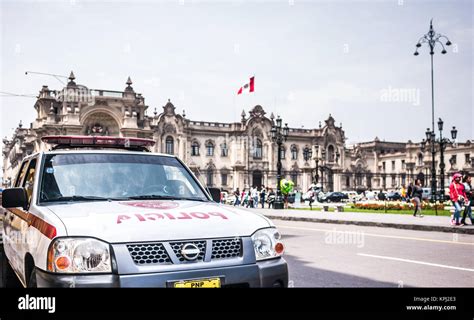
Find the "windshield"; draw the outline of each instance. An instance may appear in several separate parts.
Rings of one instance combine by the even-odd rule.
[[[40,202],[71,201],[90,201],[136,199],[181,199],[201,201],[208,201],[207,197],[194,179],[178,160],[170,157],[127,154],[105,154],[54,154],[46,156],[43,169],[39,196]]]

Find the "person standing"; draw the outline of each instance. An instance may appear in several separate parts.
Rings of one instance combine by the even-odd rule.
[[[409,201],[412,197],[413,191],[413,182],[410,182],[407,189],[406,196],[407,199],[405,200]]]
[[[268,209],[273,208],[273,204],[275,200],[275,193],[272,188],[271,190],[270,188],[268,196]]]
[[[265,186],[262,186],[262,190],[260,192],[260,201],[262,208],[263,209],[265,205],[266,193],[266,191]]]
[[[405,187],[405,185],[402,185],[400,192],[401,196],[401,200],[405,202],[406,201],[407,191]]]
[[[472,216],[472,208],[473,196],[473,192],[471,184],[471,178],[472,177],[467,174],[465,174],[462,179],[462,180],[464,187],[464,191],[466,195],[465,207],[464,209],[463,216],[460,223],[466,225],[466,217],[469,217],[471,221],[471,225],[474,224]]]
[[[412,187],[412,194],[411,196],[413,200],[415,207],[413,216],[416,217],[424,217],[421,213],[421,203],[423,192],[422,183],[420,179],[417,179]]]
[[[456,173],[453,175],[452,182],[449,188],[450,198],[453,203],[454,207],[454,213],[453,218],[450,225],[461,226],[460,221],[459,223],[460,214],[466,198],[466,195],[464,190],[464,186],[461,182],[462,175],[460,173]]]

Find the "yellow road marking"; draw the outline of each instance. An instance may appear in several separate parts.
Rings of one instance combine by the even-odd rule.
[[[458,244],[474,246],[474,243],[454,241],[442,240],[432,239],[413,237],[394,236],[388,235],[376,234],[361,232],[366,236],[397,239],[410,240],[420,241],[433,242],[441,243]],[[332,229],[304,228],[306,227],[297,227],[282,225],[276,225],[280,228],[296,229],[313,231],[326,232],[338,232],[342,233],[355,232],[357,231],[344,231]]]

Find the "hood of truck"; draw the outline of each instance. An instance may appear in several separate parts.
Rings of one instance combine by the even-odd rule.
[[[63,222],[66,228],[67,236],[80,236],[95,237],[111,243],[178,240],[242,236],[248,236],[259,229],[274,226],[267,218],[257,213],[211,202],[153,200],[139,201],[107,201],[77,202],[47,205],[47,208],[59,217]]]

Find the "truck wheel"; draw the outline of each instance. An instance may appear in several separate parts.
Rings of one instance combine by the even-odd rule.
[[[0,250],[1,260],[1,286],[4,287],[10,288],[15,287],[21,287],[20,283],[15,273],[9,263],[2,246]]]
[[[28,288],[35,288],[37,287],[36,274],[36,270],[33,266],[33,269],[30,275],[30,277],[28,283]]]

